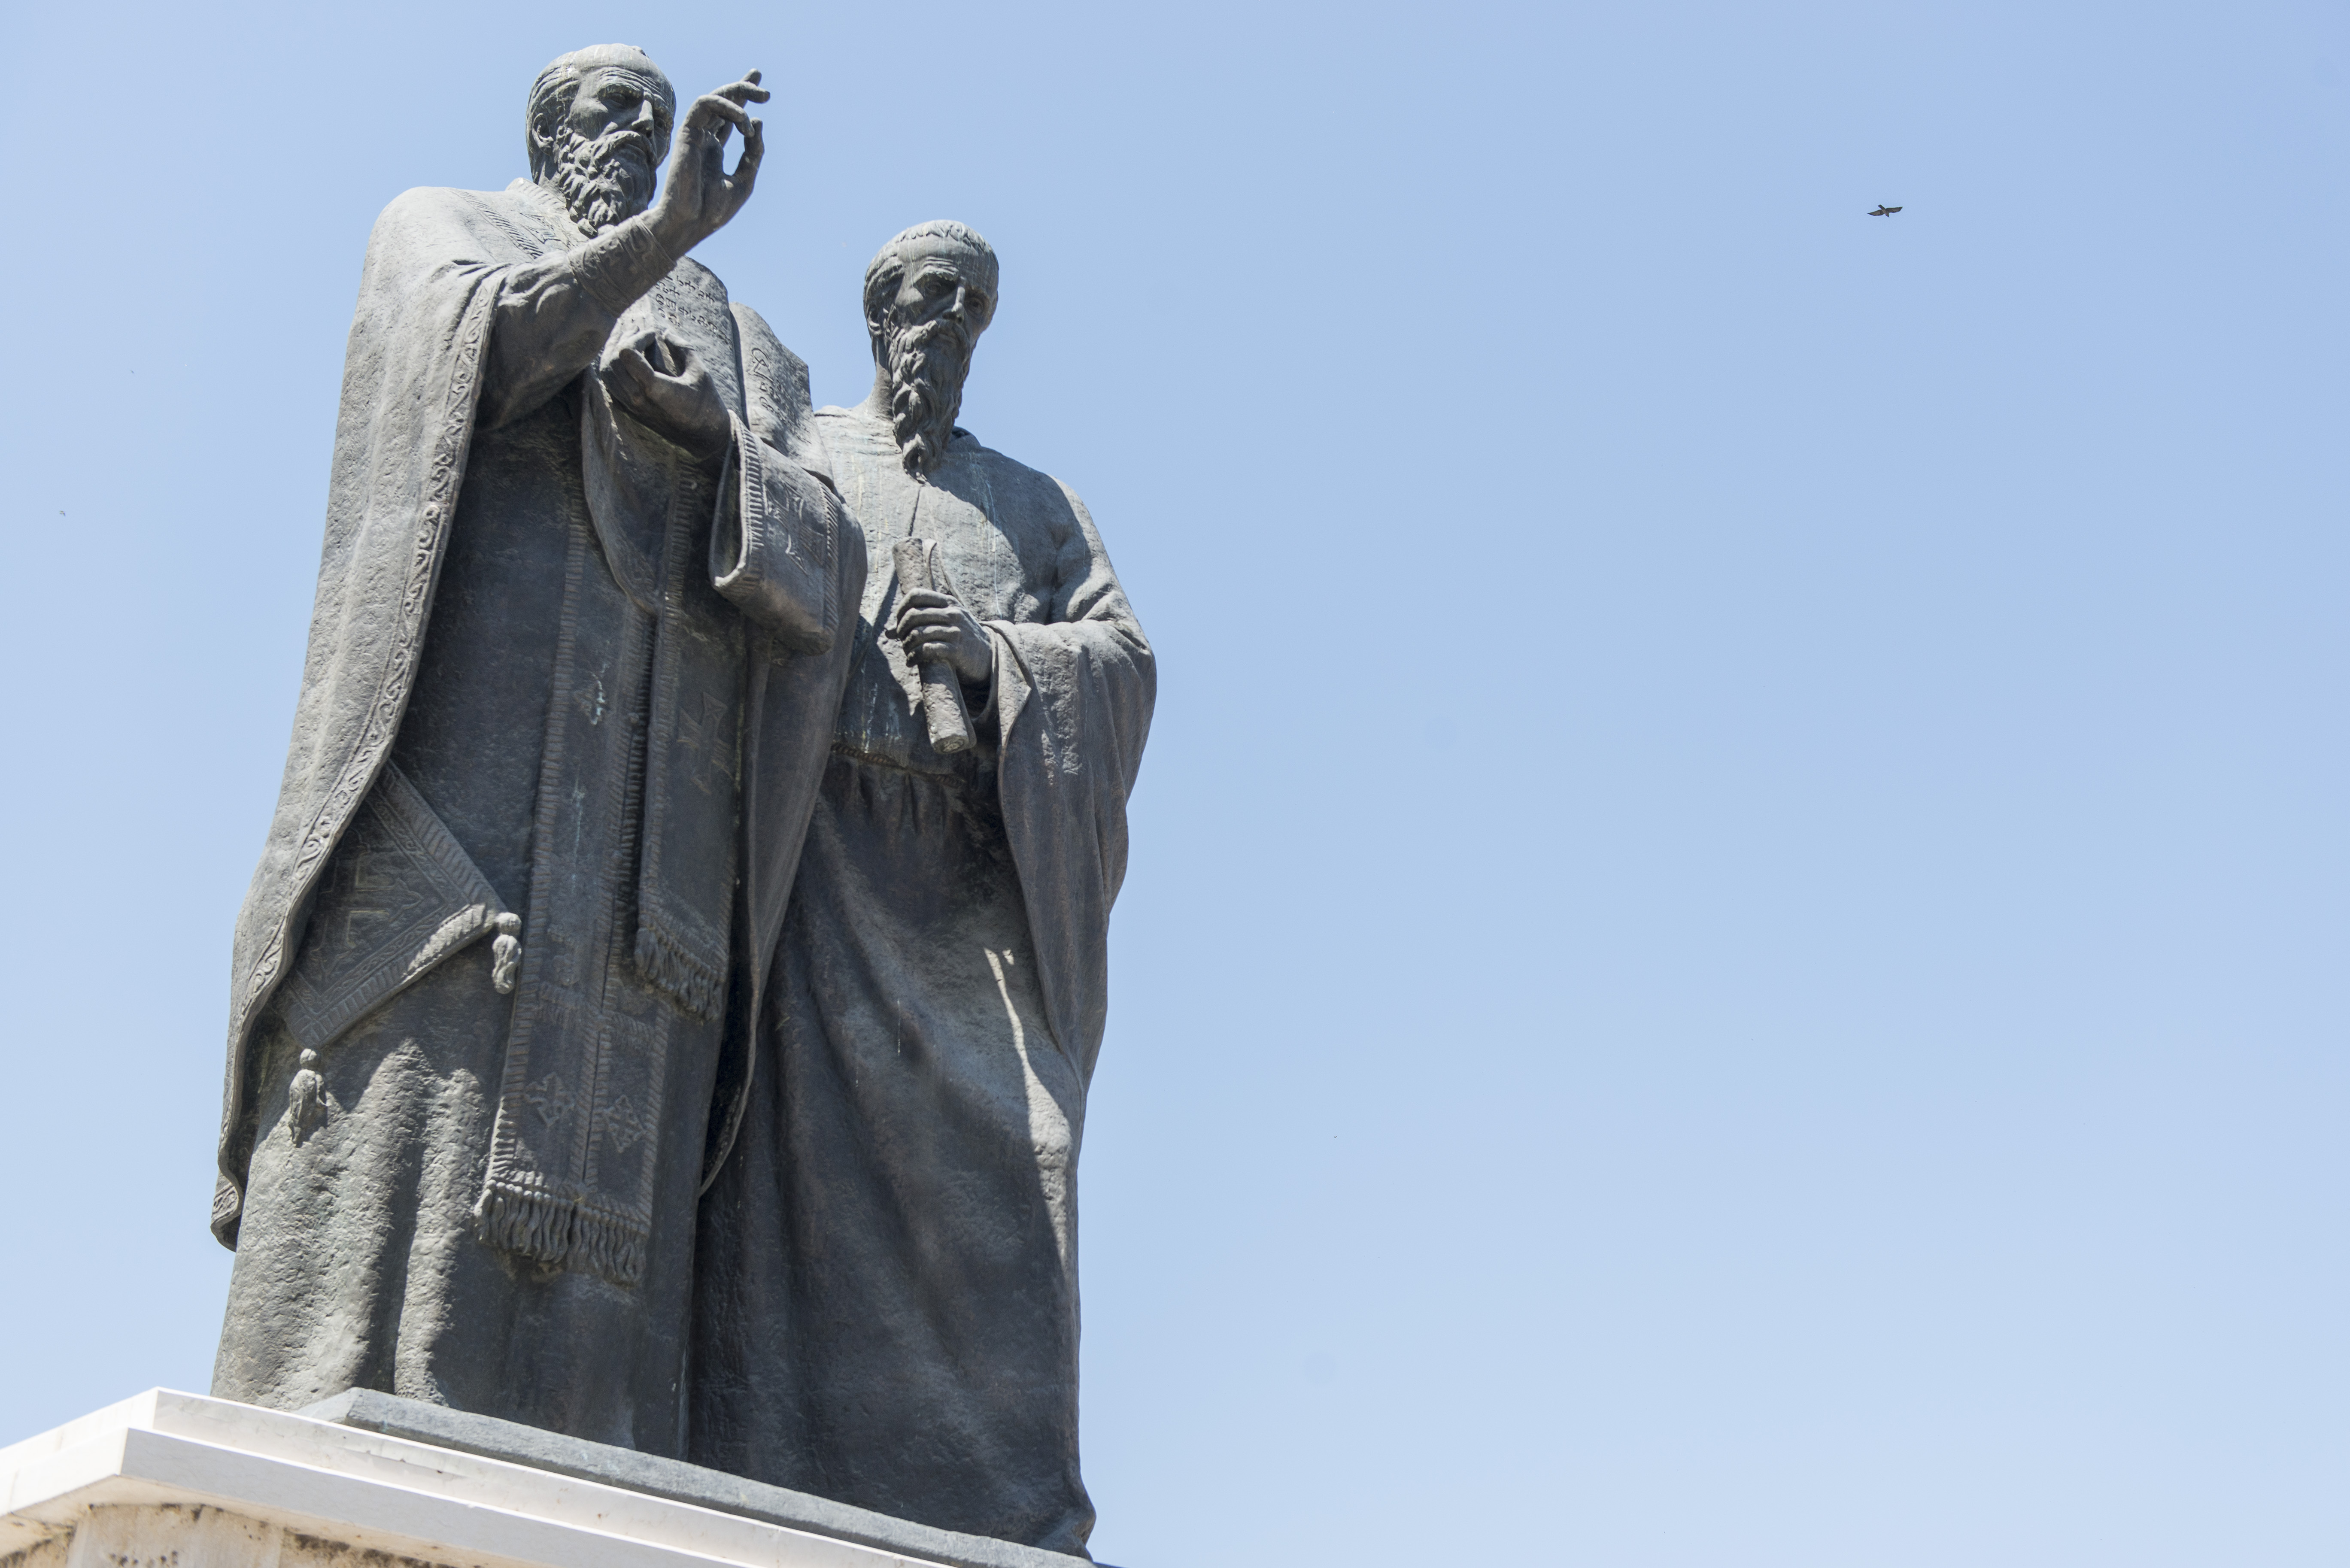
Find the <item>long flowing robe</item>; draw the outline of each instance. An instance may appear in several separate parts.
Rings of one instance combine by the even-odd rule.
[[[1066,486],[957,432],[927,486],[907,477],[887,427],[857,411],[817,415],[834,478],[877,563],[856,631],[855,663],[794,890],[741,1138],[703,1201],[689,1454],[696,1462],[959,1531],[1081,1554],[1094,1515],[1080,1474],[1077,1436],[1078,1314],[1076,1176],[1087,1085],[1107,1019],[1107,924],[1126,864],[1126,805],[1147,736],[1155,683],[1153,658],[1084,506]],[[974,705],[978,746],[944,756],[931,746],[900,645],[879,633],[896,612],[892,544],[910,535],[935,540],[952,586],[992,638],[995,674]]]
[[[317,607],[280,804],[237,928],[215,1231],[237,1251],[213,1392],[285,1408],[362,1386],[667,1454],[680,1449],[695,1199],[741,1115],[754,1019],[785,899],[848,665],[846,612],[863,590],[863,548],[813,460],[805,368],[698,263],[671,263],[638,223],[588,241],[549,195],[520,181],[506,192],[411,191],[387,208],[371,238],[348,349]],[[612,404],[598,369],[610,345],[651,326],[694,348],[730,404],[733,440],[717,464],[693,459]]]

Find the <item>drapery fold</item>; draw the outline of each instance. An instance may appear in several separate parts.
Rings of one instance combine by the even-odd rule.
[[[1088,1082],[1107,1023],[1108,918],[1125,874],[1128,856],[1127,803],[1139,774],[1155,698],[1155,664],[1082,503],[1064,486],[1061,491],[1076,523],[1084,568],[1057,593],[1051,621],[991,620],[990,629],[1014,657],[999,660],[993,689],[998,727],[998,794],[1005,829],[1021,880],[1047,1009],[1056,1038]]]
[[[233,1247],[243,1205],[246,1051],[257,1016],[280,984],[302,934],[306,904],[331,852],[386,759],[410,694],[469,451],[491,318],[504,279],[492,243],[446,243],[466,225],[460,213],[436,213],[433,192],[410,192],[385,212],[370,242],[347,354],[319,577],[304,673],[279,800],[234,936],[229,1044],[213,1230]]]

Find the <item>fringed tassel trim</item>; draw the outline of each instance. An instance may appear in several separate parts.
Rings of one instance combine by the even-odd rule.
[[[724,972],[683,948],[650,921],[639,921],[634,955],[636,964],[650,983],[674,998],[685,1009],[704,1021],[715,1021],[723,1015],[727,981]]]
[[[408,964],[405,975],[412,979],[436,964],[450,953],[475,940],[492,922],[491,911],[487,906],[476,903],[462,909],[443,921]]]
[[[633,1286],[642,1280],[649,1236],[641,1227],[612,1217],[584,1211],[577,1203],[552,1193],[494,1176],[490,1179],[473,1212],[479,1234],[485,1242],[553,1266],[588,1270],[619,1285]]]

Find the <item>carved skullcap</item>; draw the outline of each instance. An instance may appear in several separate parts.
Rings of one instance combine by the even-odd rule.
[[[535,170],[541,156],[539,145],[542,136],[552,139],[555,121],[570,109],[579,85],[588,71],[602,67],[619,67],[647,77],[658,86],[660,99],[673,121],[675,108],[675,92],[668,78],[642,49],[633,45],[597,45],[560,56],[541,72],[531,88],[526,105],[526,142]]]
[[[983,235],[963,223],[951,220],[934,220],[910,226],[888,241],[874,256],[866,274],[863,296],[868,324],[877,321],[886,302],[876,299],[885,283],[893,286],[902,273],[902,252],[910,243],[926,239],[943,240],[971,255],[980,264],[981,280],[993,301],[998,291],[999,268],[996,254]]]

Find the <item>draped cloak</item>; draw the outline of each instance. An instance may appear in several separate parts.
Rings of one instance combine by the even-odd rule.
[[[736,1150],[704,1198],[695,1301],[689,1458],[699,1463],[958,1531],[1081,1554],[1094,1517],[1078,1464],[1076,1169],[1087,1089],[1107,1017],[1107,925],[1127,862],[1126,808],[1147,735],[1155,688],[1154,659],[1084,506],[1066,486],[957,432],[927,486],[906,475],[887,426],[858,411],[817,414],[836,486],[864,533],[874,568],[855,631],[855,662],[800,867],[759,1040],[761,1059]],[[930,745],[914,671],[885,628],[897,610],[891,545],[909,535],[934,540],[954,591],[986,628],[995,653],[990,691],[972,693],[977,747],[944,756]]]
[[[663,1452],[678,1449],[694,1197],[731,1140],[754,1060],[749,1038],[851,651],[840,623],[863,589],[864,556],[816,457],[803,364],[696,262],[670,263],[638,223],[589,242],[549,195],[521,181],[505,192],[412,191],[386,209],[371,237],[348,348],[317,605],[279,806],[236,929],[215,1232],[238,1251],[214,1391],[285,1407],[363,1385]],[[717,465],[696,462],[609,401],[598,369],[607,347],[650,327],[693,348],[729,404],[733,439]]]

